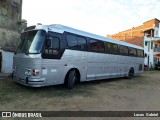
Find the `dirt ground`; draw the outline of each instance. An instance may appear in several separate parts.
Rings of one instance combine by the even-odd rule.
[[[0,111],[58,111],[160,111],[160,71],[146,71],[141,75],[137,76],[130,80],[130,79],[121,78],[117,79],[110,79],[106,80],[81,83],[71,90],[69,90],[60,85],[40,88],[32,88],[23,86],[13,82],[10,78],[0,78]],[[91,120],[90,119],[96,120],[99,119],[103,119],[114,120],[115,118],[97,118],[84,118],[83,119]],[[123,118],[125,120],[146,120],[146,118]],[[83,118],[76,118],[64,118],[66,119],[81,120]],[[160,118],[147,118],[147,120],[157,120]],[[53,118],[58,120],[63,118]],[[122,118],[116,118],[118,120]]]

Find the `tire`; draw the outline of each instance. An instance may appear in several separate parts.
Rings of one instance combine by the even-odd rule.
[[[129,79],[133,78],[134,74],[134,70],[135,69],[131,68],[128,73],[127,79],[128,78]]]
[[[67,83],[67,88],[72,89],[74,88],[72,87],[74,87],[77,80],[77,75],[75,70],[71,70],[69,73]]]

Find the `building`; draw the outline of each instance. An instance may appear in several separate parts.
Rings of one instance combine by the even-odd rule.
[[[0,60],[0,67],[3,72],[3,68],[2,64],[3,65],[2,61],[3,59],[4,61],[3,56],[7,51],[10,52],[12,51],[12,55],[17,43],[20,36],[20,33],[23,28],[27,26],[26,20],[22,20],[22,0],[0,0],[0,50],[0,55],[2,58]],[[3,55],[2,51],[3,53],[5,48],[5,52]],[[9,54],[7,53],[7,55],[11,55]],[[5,58],[9,58],[7,57],[5,56]],[[13,57],[13,55],[10,56]],[[11,65],[10,67],[12,67]]]
[[[159,20],[155,18],[155,19],[150,20],[143,23],[143,25],[138,26],[118,33],[116,34],[111,35],[107,35],[107,37],[118,40],[126,42],[140,46],[144,47],[145,57],[145,59],[144,64],[148,66],[150,68],[154,68],[155,62],[156,64],[159,60],[160,62],[160,20]]]

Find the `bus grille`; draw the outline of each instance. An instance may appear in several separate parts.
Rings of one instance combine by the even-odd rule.
[[[40,68],[41,64],[41,63],[40,59],[30,58],[24,58],[14,57],[13,62],[13,66],[15,70],[14,72],[14,76],[17,77],[24,79],[26,78],[26,77],[25,73],[27,68],[31,69]]]

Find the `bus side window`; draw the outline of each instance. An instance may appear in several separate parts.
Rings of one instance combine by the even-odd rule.
[[[81,50],[86,50],[87,48],[87,43],[85,38],[81,37],[77,37],[78,43],[78,48]]]
[[[105,49],[104,44],[104,42],[92,39],[90,39],[90,51],[95,52],[99,52],[104,53]]]
[[[51,44],[48,48],[47,45],[45,49],[45,54],[52,55],[58,55],[59,54],[60,42],[59,38],[55,37],[49,37],[50,41],[51,39]]]
[[[106,42],[105,44],[106,46],[106,53],[111,53],[111,43]]]
[[[112,55],[113,54],[118,54],[119,53],[118,49],[118,45],[112,43],[111,46]]]
[[[144,58],[144,51],[141,50],[141,57]]]
[[[138,50],[134,49],[134,56],[137,56],[137,51]]]
[[[129,55],[132,56],[138,56],[138,51],[134,48],[129,48]]]
[[[119,47],[119,51],[121,55],[128,55],[128,47],[120,45]]]
[[[137,55],[138,57],[142,57],[143,59],[144,55],[142,50],[137,50]]]
[[[70,35],[66,35],[66,37],[69,48],[73,49],[77,49],[77,43],[78,45],[77,40],[75,35],[68,34]]]

